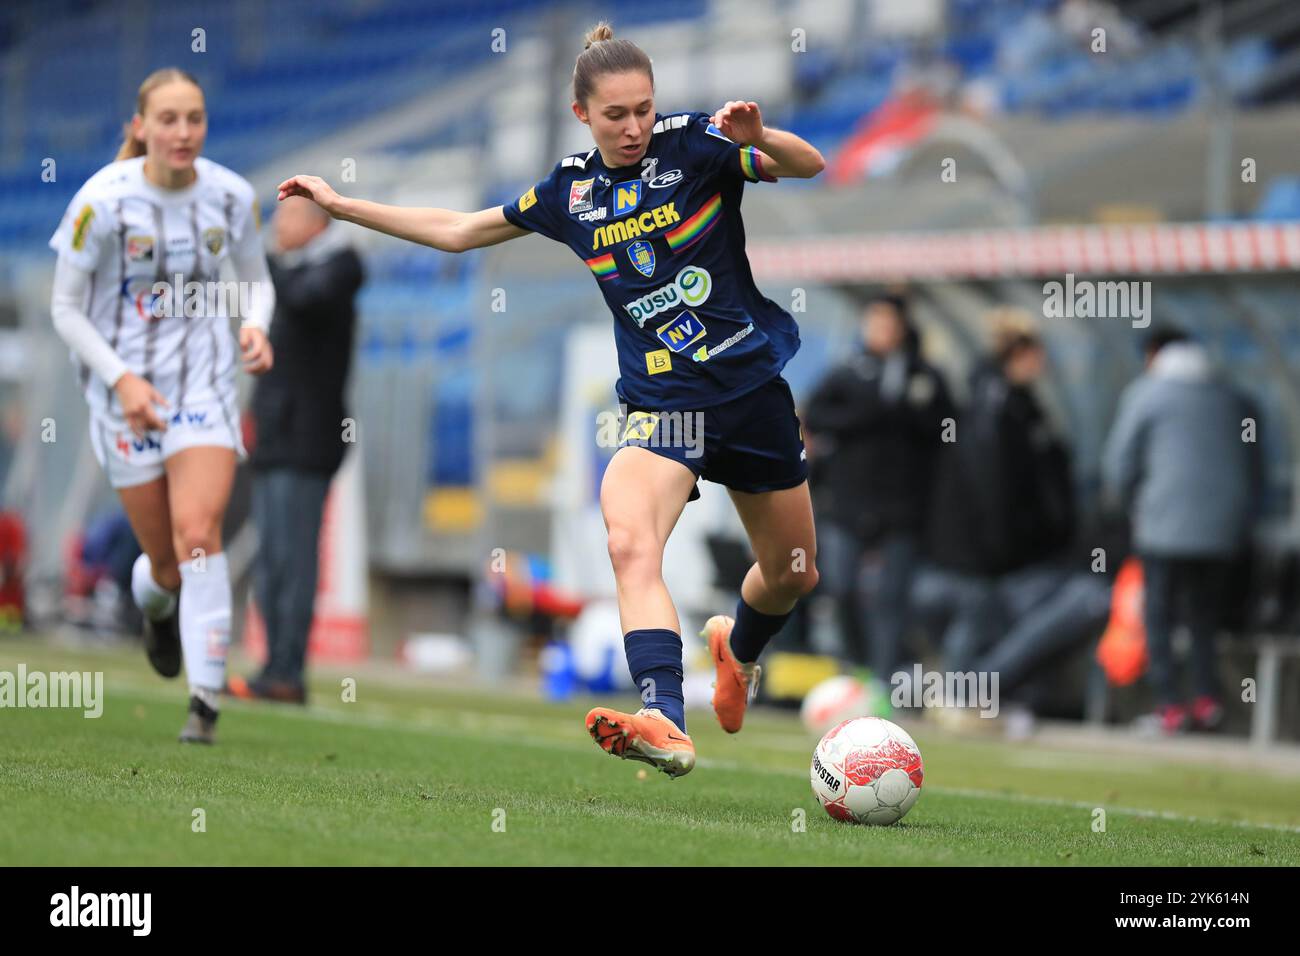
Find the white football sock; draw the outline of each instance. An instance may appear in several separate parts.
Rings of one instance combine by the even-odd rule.
[[[180,600],[180,634],[186,674],[192,692],[197,687],[218,692],[224,686],[226,660],[230,638],[232,610],[232,595],[226,554],[221,553],[198,560],[184,560],[180,565],[182,584]]]
[[[147,554],[141,553],[133,565],[131,587],[133,599],[142,612],[151,620],[161,620],[170,616],[176,609],[178,597],[176,592],[167,590],[153,579],[151,561]]]

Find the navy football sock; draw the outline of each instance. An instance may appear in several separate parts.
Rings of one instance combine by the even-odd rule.
[[[732,652],[741,663],[752,663],[756,661],[770,640],[783,626],[793,610],[780,615],[768,615],[755,610],[742,597],[738,602],[735,617],[735,623],[730,636],[730,644]]]
[[[667,629],[641,629],[628,632],[624,637],[625,648],[629,669],[645,708],[657,709],[675,723],[680,730],[686,731],[682,685],[683,678],[682,643],[679,634]]]

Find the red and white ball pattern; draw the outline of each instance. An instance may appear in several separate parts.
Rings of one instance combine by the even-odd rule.
[[[874,825],[890,825],[903,818],[919,798],[923,777],[922,757],[914,741],[904,730],[888,720],[872,717],[860,717],[841,722],[824,735],[814,752],[810,775],[813,791],[831,817],[847,822]]]

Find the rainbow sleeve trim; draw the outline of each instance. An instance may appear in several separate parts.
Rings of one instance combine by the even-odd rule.
[[[679,226],[666,234],[665,239],[672,250],[676,252],[688,247],[697,241],[715,225],[718,220],[722,204],[720,192],[709,199],[698,211]]]
[[[752,146],[741,147],[740,158],[742,172],[745,177],[753,182],[761,181],[772,182],[776,181],[775,177],[767,175],[763,168],[761,154]]]
[[[596,277],[602,281],[612,278],[618,275],[612,252],[600,256],[585,260],[586,263]]]

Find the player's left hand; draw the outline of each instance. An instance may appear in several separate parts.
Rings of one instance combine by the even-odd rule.
[[[249,374],[260,375],[270,370],[273,365],[273,352],[266,333],[254,326],[245,326],[240,328],[239,337],[244,370]]]
[[[761,140],[764,128],[760,110],[757,103],[744,101],[729,101],[713,115],[712,122],[723,134],[733,141],[741,145],[751,145]]]

